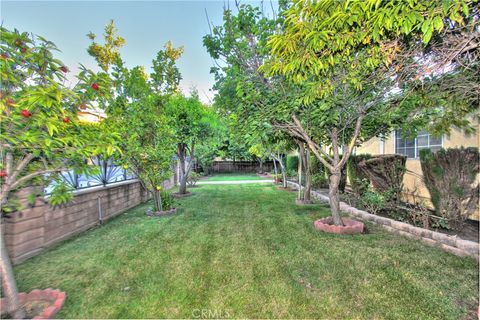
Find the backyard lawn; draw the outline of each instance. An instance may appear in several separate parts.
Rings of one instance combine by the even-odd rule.
[[[244,174],[238,173],[240,174],[216,174],[205,178],[204,181],[231,181],[252,180],[263,180],[268,179],[268,178],[257,176],[259,175],[253,174]]]
[[[250,184],[246,185],[204,185],[194,189],[194,195],[180,200],[177,215],[162,218],[145,216],[146,203],[99,227],[69,241],[16,267],[15,271],[21,291],[48,287],[57,288],[67,292],[67,301],[57,318],[194,318],[206,310],[218,317],[251,318],[328,318],[453,319],[474,317],[478,299],[478,265],[472,258],[460,258],[402,237],[390,234],[373,225],[367,225],[368,233],[354,237],[319,233],[312,228],[313,221],[328,214],[328,208],[322,205],[299,207],[294,204],[295,193],[277,190],[273,185]]]

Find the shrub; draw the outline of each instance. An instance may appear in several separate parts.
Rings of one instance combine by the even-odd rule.
[[[283,179],[282,174],[272,174],[272,176],[274,180],[275,183],[279,183],[282,182]]]
[[[287,155],[286,160],[286,166],[287,172],[294,172],[293,176],[294,174],[295,176],[298,170],[299,158],[297,155]]]
[[[369,212],[373,214],[376,214],[383,209],[387,208],[387,197],[383,194],[372,191],[365,191],[361,196],[360,198],[360,202],[363,207]]]
[[[354,194],[360,196],[364,194],[368,189],[370,185],[370,181],[367,175],[366,176],[359,166],[359,164],[362,160],[366,160],[371,158],[371,154],[362,154],[358,155],[352,155],[349,159],[347,163],[347,173],[350,185]]]
[[[287,177],[296,177],[298,173],[298,171],[297,170],[293,170],[287,169],[286,173]]]
[[[170,192],[166,190],[162,190],[160,193],[161,198],[162,210],[165,211],[172,209],[174,202],[175,201],[173,196]]]
[[[191,171],[187,180],[188,185],[191,186],[195,186],[199,179],[200,179],[201,175],[199,173],[192,171],[192,173]]]
[[[316,157],[317,156],[312,155],[311,157],[310,155],[310,163],[311,173],[312,187],[315,188],[324,188],[328,187],[328,179],[326,175],[326,171],[323,165]]]
[[[433,154],[429,149],[424,149],[420,151],[420,158],[424,182],[430,193],[432,203],[438,216],[442,217],[455,224],[465,220],[478,209],[479,193],[480,189],[477,177],[480,168],[478,148],[461,148],[457,149],[442,149]]]
[[[380,193],[391,192],[391,199],[395,201],[399,200],[403,185],[403,179],[406,169],[405,165],[406,161],[406,156],[394,154],[392,155],[381,155],[373,157],[369,159],[365,159],[359,162],[358,166],[364,175],[368,177],[375,191]]]

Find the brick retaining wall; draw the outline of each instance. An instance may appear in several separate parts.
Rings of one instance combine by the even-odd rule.
[[[8,218],[4,218],[3,229],[8,252],[13,263],[17,264],[35,255],[54,244],[67,239],[98,224],[103,221],[115,216],[147,200],[148,194],[137,180],[130,180],[105,186],[95,187],[77,191],[73,200],[64,205],[52,207],[42,198],[38,198],[33,206],[26,205],[26,209],[12,213]],[[21,203],[26,204],[27,191],[19,194]],[[173,184],[173,179],[164,183],[164,188],[170,188]]]
[[[340,210],[350,214],[362,220],[376,223],[388,231],[394,233],[421,241],[430,246],[436,247],[453,254],[460,256],[469,256],[475,258],[478,262],[480,259],[479,253],[480,248],[478,243],[471,241],[462,239],[456,236],[451,236],[438,232],[421,228],[402,222],[369,213],[350,206],[344,202],[340,202]],[[329,203],[329,198],[328,196],[316,191],[312,191],[312,196],[318,200],[325,203]],[[296,188],[300,187],[298,183],[287,181],[288,185]]]

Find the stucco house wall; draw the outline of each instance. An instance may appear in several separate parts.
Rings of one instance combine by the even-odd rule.
[[[423,182],[423,175],[419,158],[408,158],[406,162],[407,171],[404,177],[404,196],[406,201],[413,202],[423,201],[426,205],[431,206],[430,195],[428,190]],[[477,123],[475,133],[470,135],[465,135],[461,130],[453,129],[450,135],[444,135],[442,138],[442,148],[474,147],[480,148],[480,124]],[[383,139],[378,138],[374,138],[365,142],[355,150],[355,154],[369,154],[373,155],[384,154],[395,154],[395,132],[393,132]],[[480,213],[478,212],[470,218],[480,220]]]

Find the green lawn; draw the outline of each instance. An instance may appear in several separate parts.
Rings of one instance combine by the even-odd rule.
[[[320,233],[313,229],[311,222],[329,213],[324,206],[299,207],[294,205],[294,193],[276,190],[272,185],[204,185],[193,190],[194,195],[180,200],[177,216],[154,218],[144,216],[147,205],[142,205],[100,227],[90,231],[20,265],[15,267],[20,291],[51,287],[67,291],[67,300],[58,318],[192,318],[209,309],[205,315],[241,318],[318,318],[341,319],[345,318],[384,319],[459,319],[474,315],[478,298],[478,266],[472,258],[461,258],[384,231],[378,227],[369,224],[367,235],[345,236]]]
[[[260,180],[269,179],[267,178],[261,177],[255,174],[217,174],[212,176],[206,177],[208,178],[203,181],[231,181],[250,180]]]

